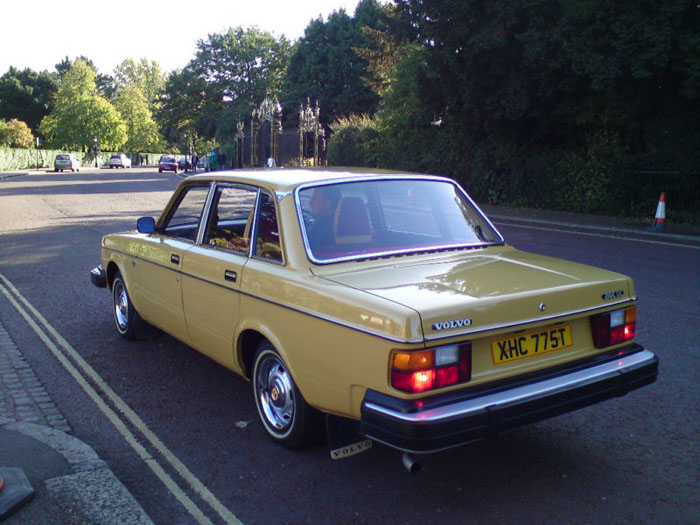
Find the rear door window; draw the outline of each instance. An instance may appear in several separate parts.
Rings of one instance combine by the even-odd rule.
[[[258,190],[252,187],[241,185],[219,185],[216,189],[212,203],[212,207],[204,240],[205,245],[247,254],[250,252],[250,242],[253,219]]]

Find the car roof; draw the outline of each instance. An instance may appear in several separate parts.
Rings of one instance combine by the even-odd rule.
[[[359,168],[324,167],[326,168],[267,168],[218,172],[189,177],[186,181],[207,180],[213,180],[225,182],[237,182],[266,187],[277,192],[290,192],[300,186],[308,184],[340,182],[356,179],[373,179],[385,177],[418,178],[435,177],[430,175],[425,175],[400,171]]]

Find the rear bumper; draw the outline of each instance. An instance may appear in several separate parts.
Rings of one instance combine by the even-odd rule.
[[[414,452],[432,452],[479,440],[491,435],[578,409],[611,398],[623,395],[630,391],[654,382],[658,374],[658,359],[653,353],[636,345],[606,358],[571,366],[556,373],[503,385],[483,388],[475,392],[461,392],[420,400],[404,400],[369,390],[362,403],[361,432],[367,437],[402,450]]]

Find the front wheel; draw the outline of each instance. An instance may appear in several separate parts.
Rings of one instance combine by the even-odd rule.
[[[113,313],[116,328],[120,335],[128,340],[132,340],[136,338],[136,325],[138,318],[138,314],[132,304],[121,273],[117,272],[114,278],[112,285]]]
[[[296,385],[286,365],[269,341],[263,341],[258,347],[255,356],[253,370],[253,392],[260,419],[269,436],[277,443],[288,448],[298,448],[311,442],[313,438],[319,436],[322,429],[322,419],[317,411],[307,404]]]

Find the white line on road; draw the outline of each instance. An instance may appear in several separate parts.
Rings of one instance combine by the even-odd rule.
[[[138,455],[142,459],[178,500],[199,523],[208,524],[212,523],[205,515],[139,442],[117,413],[104,402],[103,398],[109,399],[126,420],[133,425],[178,473],[189,487],[211,506],[226,523],[236,524],[241,523],[209,490],[162,442],[147,426],[135,412],[128,406],[78,353],[47,321],[4,275],[0,274],[0,279],[4,284],[0,284],[0,290],[69,373],[125,439]],[[65,352],[62,352],[58,347],[22,306],[18,301],[19,299]],[[85,376],[70,362],[68,355],[83,372]],[[89,384],[87,377],[96,385],[97,390]]]

